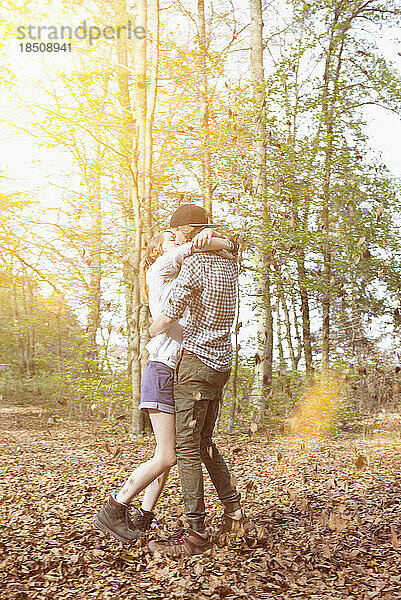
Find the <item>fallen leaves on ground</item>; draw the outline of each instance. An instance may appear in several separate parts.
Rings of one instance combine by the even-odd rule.
[[[366,439],[342,440],[249,437],[241,439],[220,437],[216,440],[227,461],[243,499],[245,509],[258,527],[248,541],[234,535],[219,536],[222,509],[210,482],[205,475],[206,496],[210,530],[216,542],[211,550],[201,556],[180,560],[148,555],[146,541],[174,530],[182,519],[183,504],[176,467],[172,470],[166,489],[156,510],[158,523],[145,539],[133,546],[124,546],[93,528],[93,518],[109,494],[120,487],[133,468],[153,454],[154,442],[151,436],[139,442],[126,441],[88,425],[58,420],[50,426],[41,410],[34,407],[2,407],[1,416],[2,489],[0,559],[0,598],[9,600],[114,599],[118,598],[146,600],[168,598],[207,600],[225,598],[331,600],[368,599],[393,600],[401,597],[401,458],[399,433]]]

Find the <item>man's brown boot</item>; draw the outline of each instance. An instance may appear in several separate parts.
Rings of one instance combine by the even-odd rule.
[[[223,517],[223,526],[221,532],[222,534],[227,533],[235,533],[240,532],[244,534],[248,534],[252,532],[256,531],[256,527],[243,511],[240,519],[234,519],[224,512]]]
[[[180,528],[173,534],[169,537],[158,541],[153,541],[148,544],[148,549],[150,553],[156,552],[173,557],[181,557],[186,556],[188,557],[201,554],[212,547],[208,536],[202,536],[193,530]]]

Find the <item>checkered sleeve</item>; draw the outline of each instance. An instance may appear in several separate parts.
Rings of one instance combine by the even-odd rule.
[[[192,253],[192,243],[188,242],[167,252],[158,259],[158,276],[163,280],[169,279],[173,277],[178,273],[185,258],[189,257]]]
[[[171,292],[167,302],[163,308],[163,314],[168,317],[174,320],[181,318],[186,308],[191,305],[192,301],[200,291],[201,287],[201,263],[195,255],[185,260]]]

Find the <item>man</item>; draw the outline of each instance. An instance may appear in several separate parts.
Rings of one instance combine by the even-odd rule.
[[[229,378],[232,360],[231,329],[235,315],[238,279],[238,267],[236,262],[214,254],[195,254],[185,259],[164,311],[152,324],[150,331],[152,337],[164,331],[189,308],[190,316],[183,331],[182,356],[175,371],[174,392],[176,416],[176,448],[178,468],[184,497],[186,518],[189,527],[178,531],[167,539],[150,542],[149,550],[172,556],[190,556],[202,553],[211,547],[210,540],[205,529],[205,512],[202,461],[206,467],[220,499],[225,506],[224,531],[249,530],[254,528],[241,509],[240,494],[232,484],[227,465],[212,439],[212,435],[218,412],[224,386]],[[170,226],[176,234],[176,243],[189,241],[201,230],[211,225],[203,208],[190,204],[179,207],[171,217]]]

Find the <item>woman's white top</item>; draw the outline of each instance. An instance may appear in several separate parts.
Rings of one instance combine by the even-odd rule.
[[[192,242],[188,242],[172,249],[156,259],[154,263],[148,269],[146,275],[146,283],[148,287],[149,301],[149,307],[152,318],[154,319],[161,314],[182,264],[183,260],[192,254]],[[149,353],[149,360],[161,362],[174,369],[175,369],[179,359],[181,346],[183,325],[188,317],[187,311],[180,320],[171,324],[167,332],[159,334],[150,340],[146,347]]]

